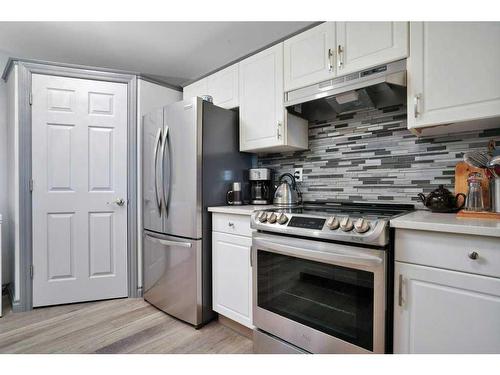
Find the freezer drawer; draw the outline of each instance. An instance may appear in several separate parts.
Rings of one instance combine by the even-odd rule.
[[[202,324],[202,303],[201,264],[202,240],[191,240],[149,232],[145,232],[144,237],[144,299],[161,310],[177,318],[196,326]]]

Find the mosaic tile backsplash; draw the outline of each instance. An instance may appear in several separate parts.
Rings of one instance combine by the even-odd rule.
[[[259,155],[257,159],[257,166],[274,169],[276,180],[282,173],[289,172],[293,173],[293,168],[303,168],[303,182],[299,184],[305,201],[332,200],[343,200],[363,202],[416,203],[418,192],[428,193],[442,184],[453,192],[454,184],[454,169],[457,162],[461,161],[465,151],[476,149],[486,150],[488,142],[492,138],[500,147],[500,122],[499,128],[440,136],[426,137],[416,137],[407,130],[406,117],[406,105],[382,109],[368,109],[352,113],[344,113],[331,120],[309,124],[309,150],[287,153]]]

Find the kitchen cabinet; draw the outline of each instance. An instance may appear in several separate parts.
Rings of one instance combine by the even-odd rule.
[[[211,75],[184,87],[183,98],[186,99],[195,96],[201,96],[208,95],[212,96],[214,104],[223,108],[230,109],[238,107],[239,104],[238,99],[239,92],[238,87],[238,64],[234,64]]]
[[[413,129],[421,129],[429,126],[484,119],[500,116],[500,74],[498,74],[498,61],[500,61],[500,23],[496,22],[410,22],[410,55],[408,61],[408,128]]]
[[[500,353],[500,337],[498,329],[500,325],[500,257],[498,253],[500,238],[402,229],[396,229],[395,264],[394,329],[394,353]]]
[[[317,26],[284,41],[284,90],[288,91],[326,80],[335,75],[335,70],[334,54],[336,41],[335,32],[336,34],[335,22],[325,22]]]
[[[408,56],[408,22],[337,22],[336,25],[337,75],[340,76],[382,64],[402,59]]]
[[[340,76],[408,57],[408,22],[326,22],[284,41],[284,88],[285,92]]]
[[[253,330],[252,317],[252,276],[250,259],[252,239],[251,240],[250,216],[229,214],[213,213],[212,254],[213,310]]]
[[[212,96],[214,104],[223,108],[231,109],[239,106],[239,92],[238,88],[239,82],[239,71],[238,64],[234,64],[207,77],[207,85],[208,95]]]
[[[206,95],[208,95],[208,88],[207,79],[205,78],[200,80],[199,80],[183,88],[183,99],[185,100],[196,96],[199,97]]]
[[[283,68],[283,43],[280,43],[248,58],[240,62],[239,66],[240,138],[240,151],[254,152],[283,151],[307,149],[308,133],[307,121],[288,113],[284,105]]]
[[[396,296],[394,318],[394,353],[500,353],[500,279],[496,278],[458,272],[436,268],[396,262],[395,272],[397,290],[400,274],[402,283],[401,304]]]

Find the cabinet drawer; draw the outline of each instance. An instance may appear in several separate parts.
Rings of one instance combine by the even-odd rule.
[[[248,215],[225,214],[219,213],[213,213],[212,227],[213,231],[223,232],[224,233],[235,234],[244,236],[251,237],[252,231],[250,227],[250,216]]]
[[[444,233],[412,230],[396,229],[395,256],[396,261],[397,261],[459,271],[476,274],[500,277],[500,238],[492,237]],[[477,253],[477,258],[473,259],[472,253]]]

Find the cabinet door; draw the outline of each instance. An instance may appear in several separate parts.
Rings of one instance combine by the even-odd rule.
[[[404,263],[396,262],[395,273],[394,353],[500,353],[500,279]]]
[[[189,99],[196,96],[199,97],[206,95],[209,95],[208,91],[207,80],[208,79],[204,78],[189,85],[183,88],[183,98],[184,100]]]
[[[213,231],[212,240],[213,293],[213,310],[233,320],[250,328],[253,328],[252,319],[252,304],[251,300],[252,292],[252,281],[250,260],[251,238],[223,233]]]
[[[500,76],[499,72],[500,50],[500,22],[411,22],[410,27],[410,56],[408,60],[408,107],[408,128],[414,128],[500,116]]]
[[[334,76],[335,72],[334,52],[335,44],[335,22],[325,22],[318,26],[297,35],[289,39],[284,42],[284,89],[287,91],[317,83],[328,79]]]
[[[283,127],[284,119],[283,65],[283,42],[241,61],[239,67],[240,112],[240,151],[253,151],[283,145],[285,137]]]
[[[211,75],[207,77],[208,95],[212,95],[214,104],[223,108],[229,109],[237,107],[239,106],[238,99],[238,65],[235,64]]]
[[[337,34],[336,56],[337,58],[337,75],[343,75],[393,61],[405,58],[408,54],[408,22],[336,22]]]

